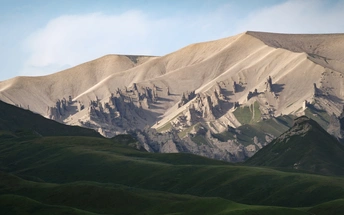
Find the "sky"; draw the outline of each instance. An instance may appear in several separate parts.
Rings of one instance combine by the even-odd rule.
[[[162,56],[177,50],[192,43],[214,40],[235,35],[247,31],[260,31],[284,33],[344,33],[344,0],[96,0],[0,0],[0,81],[12,78],[16,76],[37,76],[51,74],[103,56],[109,54],[147,55]]]

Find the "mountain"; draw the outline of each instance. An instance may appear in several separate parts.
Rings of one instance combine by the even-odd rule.
[[[313,120],[305,116],[296,118],[293,126],[288,131],[284,133],[265,147],[256,153],[256,154],[246,161],[247,165],[289,168],[303,170],[322,174],[339,175],[344,175],[344,145],[338,142],[334,137],[329,134],[317,123]]]
[[[109,55],[51,75],[39,77],[18,77],[0,82],[0,99],[5,102],[16,105],[68,125],[77,125],[94,129],[108,138],[121,133],[131,133],[139,140],[142,147],[151,152],[187,152],[218,159],[236,162],[245,160],[290,127],[290,119],[303,115],[311,117],[327,129],[332,113],[337,117],[342,113],[344,58],[344,34],[313,34],[306,35],[280,34],[257,32],[245,32],[238,35],[218,40],[190,45],[167,55],[159,57],[141,56]],[[273,126],[267,129],[260,129],[266,121],[273,122]],[[335,130],[334,135],[341,133]],[[256,135],[244,135],[252,133]]]

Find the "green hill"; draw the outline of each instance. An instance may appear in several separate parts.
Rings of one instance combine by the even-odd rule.
[[[246,161],[247,165],[260,166],[265,166],[287,168],[297,169],[317,173],[329,175],[344,175],[344,146],[341,144],[333,137],[329,134],[317,123],[313,120],[304,116],[296,119],[293,126],[288,131],[284,133],[268,145],[255,154],[255,155]]]

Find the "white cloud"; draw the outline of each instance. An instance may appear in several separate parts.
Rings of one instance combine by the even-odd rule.
[[[227,11],[214,11],[208,14],[190,15],[186,15],[182,17],[169,17],[157,19],[153,19],[139,11],[129,11],[125,13],[113,15],[106,15],[102,13],[98,13],[78,15],[65,15],[49,21],[45,27],[35,32],[26,40],[24,48],[28,51],[29,56],[24,65],[21,75],[42,75],[58,71],[102,56],[108,54],[128,54],[159,55],[166,54],[187,45],[191,43],[215,39],[224,31],[222,20],[227,19]]]
[[[107,54],[115,52],[120,53],[127,53],[150,54],[150,49],[144,44],[149,35],[147,23],[147,19],[142,13],[135,11],[131,11],[117,16],[110,16],[99,13],[80,15],[65,15],[52,20],[43,28],[32,34],[27,40],[25,46],[28,50],[30,54],[30,58],[26,61],[23,74],[28,75],[38,75],[45,74],[46,70],[50,70],[63,68],[67,65],[75,65],[101,56]]]
[[[261,9],[252,13],[245,19],[239,22],[237,32],[240,32],[248,30],[287,33],[335,33],[344,32],[344,24],[342,20],[344,20],[344,2],[340,1],[334,5],[333,0],[329,5],[329,1],[321,0],[290,0],[281,4]]]
[[[153,18],[141,11],[129,11],[125,13],[111,15],[100,13],[73,15],[64,15],[49,21],[46,26],[30,35],[27,39],[24,47],[29,56],[24,63],[21,75],[43,75],[51,73],[109,54],[126,54],[163,55],[192,43],[217,39],[250,30],[289,33],[319,33],[344,32],[344,2],[340,1],[335,5],[326,5],[326,1],[318,0],[290,0],[280,4],[258,9],[247,15],[240,14],[229,5],[223,5],[219,8],[206,14],[202,13],[182,14],[175,16],[170,14],[160,18]]]

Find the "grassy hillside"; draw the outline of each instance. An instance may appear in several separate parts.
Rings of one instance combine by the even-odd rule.
[[[271,169],[233,165],[222,162],[188,154],[157,154],[142,152],[103,138],[75,137],[44,137],[25,141],[6,140],[0,144],[0,167],[2,171],[9,172],[30,180],[53,183],[72,183],[78,181],[90,181],[102,183],[120,184],[131,187],[175,193],[211,197],[215,196],[243,203],[285,206],[309,206],[344,197],[344,178],[335,178],[305,174],[283,172]]]
[[[278,167],[298,169],[317,173],[333,175],[344,175],[344,146],[341,144],[333,137],[329,134],[317,123],[313,120],[306,117],[301,117],[297,119],[296,118],[294,126],[271,143],[245,162],[250,165]]]
[[[336,200],[344,198],[344,178],[330,177],[293,172],[285,172],[267,168],[240,166],[189,154],[157,154],[149,153],[130,147],[135,141],[129,136],[123,135],[110,139],[92,136],[93,131],[71,127],[72,131],[78,136],[68,131],[70,127],[50,122],[29,112],[25,111],[17,114],[27,114],[27,118],[38,121],[24,120],[22,125],[20,119],[11,121],[12,115],[0,115],[1,124],[0,139],[0,214],[169,214],[308,214],[308,210],[318,210],[320,215],[328,205],[337,204]],[[309,208],[295,209],[282,207],[304,207],[313,206]],[[85,131],[87,136],[79,136]],[[23,133],[17,131],[23,128]]]
[[[33,214],[38,215],[43,214],[60,214],[83,215],[110,214],[175,214],[186,215],[201,214],[224,215],[228,214],[233,215],[262,215],[266,214],[273,215],[304,215],[308,214],[327,215],[343,214],[343,200],[341,199],[325,203],[309,208],[289,208],[265,206],[246,205],[215,197],[209,198],[174,194],[163,192],[139,189],[120,185],[96,183],[92,182],[79,182],[64,184],[39,183],[24,180],[13,175],[0,172],[0,213],[4,215],[16,214],[21,215]],[[5,192],[10,194],[1,194]]]
[[[264,206],[252,206],[240,204],[220,198],[205,198],[187,195],[180,195],[163,192],[139,189],[120,185],[96,183],[92,182],[80,182],[61,184],[41,183],[26,181],[12,175],[0,172],[0,193],[12,193],[0,195],[0,214],[93,214],[97,213],[104,214],[267,214],[308,214],[303,210]]]

